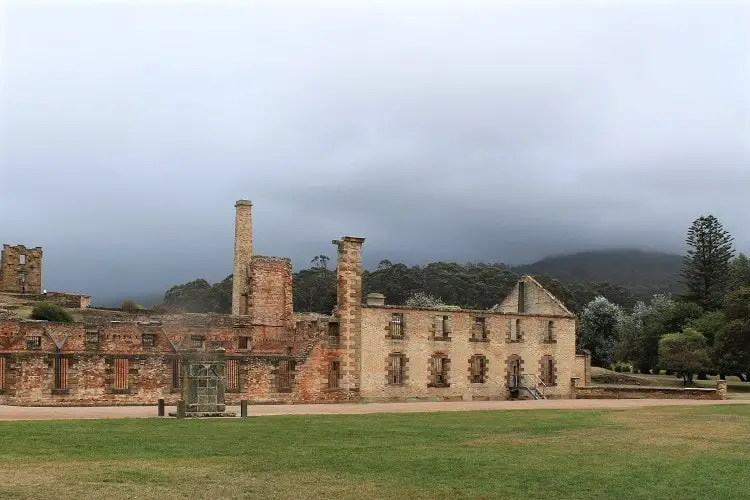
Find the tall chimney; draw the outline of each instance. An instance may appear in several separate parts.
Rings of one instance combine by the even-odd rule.
[[[362,280],[362,248],[365,238],[346,236],[338,240],[334,240],[333,244],[337,245],[337,303],[335,315],[339,320],[340,350],[344,352],[343,366],[343,386],[351,389],[360,387],[361,361]]]
[[[248,280],[248,271],[253,254],[252,245],[252,203],[248,200],[238,200],[235,205],[236,210],[233,273],[232,306],[232,315],[247,315]]]

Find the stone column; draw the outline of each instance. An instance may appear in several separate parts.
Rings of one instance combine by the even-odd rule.
[[[723,400],[728,398],[728,392],[727,381],[725,380],[718,380],[717,383],[717,389],[716,391],[717,399]]]
[[[252,241],[252,203],[248,200],[238,200],[235,205],[236,210],[235,227],[232,302],[232,315],[248,315],[247,306],[248,284],[248,269],[253,256]]]
[[[342,359],[343,379],[343,386],[354,391],[359,390],[359,378],[361,367],[361,321],[362,299],[362,245],[365,238],[347,236],[332,242],[338,247],[337,264],[337,303],[335,315],[339,320],[340,327],[340,345],[347,359]]]

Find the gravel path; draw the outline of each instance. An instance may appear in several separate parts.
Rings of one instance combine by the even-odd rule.
[[[468,402],[440,402],[333,404],[263,405],[249,405],[248,416],[316,414],[350,414],[427,412],[489,410],[572,409],[614,409],[637,408],[652,406],[684,406],[742,404],[750,404],[750,400],[724,400],[718,401],[700,400],[652,399],[565,399],[561,400],[540,400]],[[92,419],[107,418],[140,418],[157,416],[157,406],[81,407],[25,407],[0,405],[0,420]],[[233,406],[226,409],[239,415],[240,409]],[[176,411],[174,406],[165,408],[167,413]]]

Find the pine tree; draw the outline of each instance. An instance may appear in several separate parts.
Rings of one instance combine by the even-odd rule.
[[[696,303],[706,310],[715,310],[720,307],[724,298],[730,287],[732,277],[730,269],[730,262],[734,253],[732,246],[733,238],[723,227],[716,217],[709,215],[700,217],[693,222],[687,234],[686,242],[688,247],[687,254],[684,258],[681,272],[682,282],[686,289],[683,299]]]

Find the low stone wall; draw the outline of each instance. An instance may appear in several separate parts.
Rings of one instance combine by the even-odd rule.
[[[633,386],[599,386],[577,387],[573,388],[573,398],[578,399],[691,399],[720,400],[727,399],[727,388],[726,381],[718,381],[716,388],[685,388],[663,387]]]

